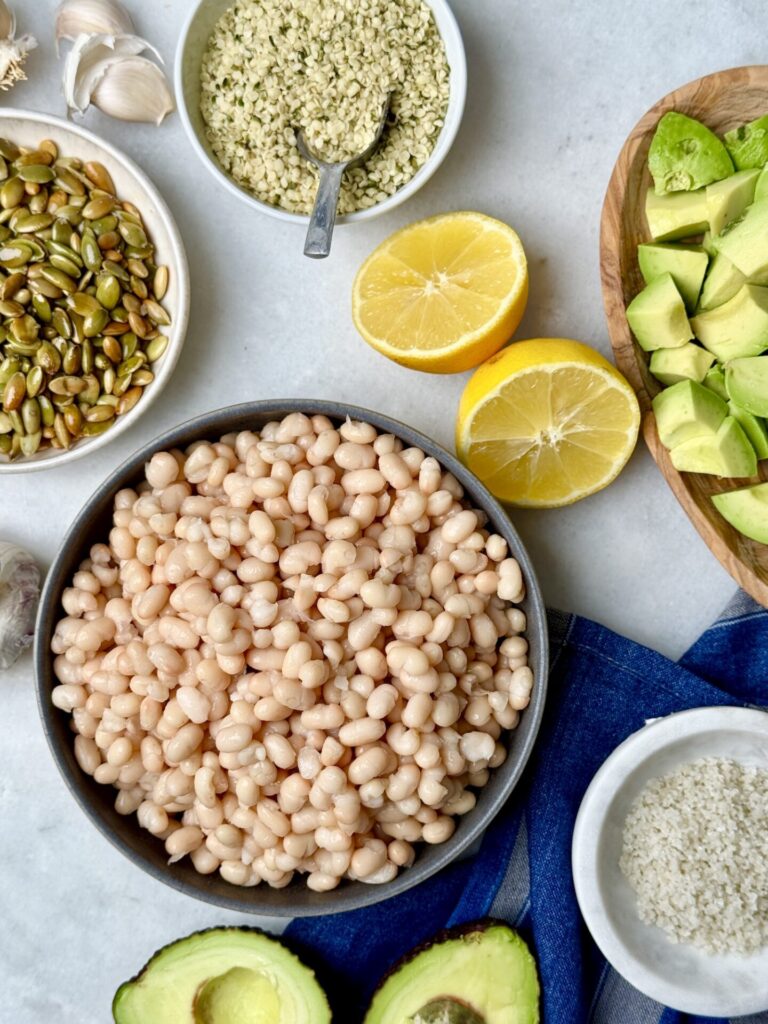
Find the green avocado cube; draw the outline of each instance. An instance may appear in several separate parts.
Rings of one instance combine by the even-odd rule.
[[[670,385],[688,379],[701,383],[714,360],[714,356],[702,347],[692,343],[688,343],[682,347],[667,349],[660,349],[653,352],[650,361],[650,371],[659,381],[666,385]]]
[[[712,235],[718,236],[726,226],[741,216],[745,210],[753,201],[756,184],[760,171],[752,169],[741,171],[726,178],[708,185],[705,190],[709,224]]]
[[[719,364],[715,364],[706,374],[702,382],[704,386],[708,388],[725,401],[728,402],[728,394],[725,384],[725,374],[723,369]]]
[[[646,194],[645,211],[650,233],[654,241],[673,241],[702,234],[709,227],[707,209],[705,188],[692,192],[682,192],[665,195],[657,195],[651,187]]]
[[[724,255],[749,279],[755,279],[768,273],[768,199],[761,199],[748,207],[742,217],[727,227],[715,241],[716,250]]]
[[[726,133],[724,137],[725,145],[737,170],[753,168],[762,168],[768,161],[768,116],[764,116]]]
[[[652,404],[659,436],[663,444],[670,449],[681,443],[698,437],[714,435],[727,416],[727,404],[711,390],[692,380],[685,380],[665,389],[653,398]]]
[[[647,352],[662,348],[680,347],[693,338],[693,335],[683,300],[673,281],[671,274],[667,272],[656,278],[635,297],[627,308],[626,315],[631,328],[640,346]]]
[[[733,297],[746,282],[746,278],[734,265],[728,258],[721,253],[716,253],[707,272],[698,302],[698,310],[704,312],[722,305]]]
[[[678,471],[700,473],[722,477],[752,477],[757,471],[757,461],[755,452],[740,424],[733,417],[727,416],[715,434],[693,438],[672,448],[670,455],[672,463]]]
[[[763,418],[755,416],[730,400],[728,406],[729,414],[739,422],[755,450],[758,460],[768,459],[768,428]]]
[[[757,180],[755,189],[754,202],[757,202],[768,197],[768,166],[765,166],[761,172]]]
[[[716,249],[713,243],[713,239],[711,230],[707,229],[702,236],[701,246],[708,255],[712,258],[716,253]]]
[[[768,483],[761,483],[746,488],[714,495],[712,501],[719,512],[735,529],[745,536],[764,544],[768,544]]]
[[[749,284],[743,286],[730,300],[711,310],[699,314],[691,319],[691,326],[697,339],[723,363],[733,359],[760,355],[768,346],[768,288]]]
[[[730,399],[746,411],[756,416],[768,417],[768,356],[758,356],[733,359],[725,366],[725,378],[726,388]]]
[[[650,146],[648,157],[648,166],[654,181],[656,193],[660,195],[672,192],[695,190],[712,182],[724,178],[733,173],[733,164],[724,144],[713,132],[700,122],[679,112],[669,111],[659,121]]]
[[[657,243],[646,243],[638,246],[638,263],[646,285],[665,273],[670,273],[688,309],[694,310],[710,259],[701,246]]]

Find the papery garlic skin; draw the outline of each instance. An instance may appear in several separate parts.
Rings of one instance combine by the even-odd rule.
[[[31,555],[16,545],[6,542],[0,542],[0,670],[10,668],[22,653],[32,642],[36,612],[40,591],[40,572]]]
[[[162,60],[158,52],[146,40],[134,35],[81,34],[76,39],[66,59],[63,76],[63,88],[68,110],[84,114],[90,104],[93,93],[111,65],[127,57],[134,56],[148,50]]]
[[[113,36],[133,33],[134,27],[129,12],[116,0],[63,0],[57,11],[55,27],[57,46],[62,39],[74,41],[80,35],[100,34]]]
[[[16,23],[15,13],[13,11],[4,0],[0,0],[0,39],[5,40],[11,39],[15,35]]]
[[[165,75],[159,67],[142,56],[130,56],[111,63],[92,94],[92,102],[103,112],[114,118],[135,122],[151,122],[159,125],[167,114],[175,109],[174,99]]]

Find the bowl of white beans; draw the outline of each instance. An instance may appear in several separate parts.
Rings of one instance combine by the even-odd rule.
[[[396,895],[432,875],[467,850],[509,799],[529,758],[542,716],[547,678],[546,620],[541,594],[526,551],[503,509],[455,457],[418,432],[379,413],[324,401],[255,402],[203,415],[161,436],[126,461],[92,495],[70,528],[45,583],[34,641],[40,714],[54,759],[77,802],[100,831],[137,865],[177,890],[229,909],[265,915],[304,916],[350,910]]]

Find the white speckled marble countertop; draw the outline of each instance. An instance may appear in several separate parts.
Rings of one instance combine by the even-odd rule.
[[[163,397],[129,433],[95,455],[64,469],[0,479],[0,537],[26,545],[46,566],[83,500],[117,463],[157,433],[201,411],[252,398],[310,396],[356,402],[399,417],[449,446],[463,376],[429,378],[389,364],[361,342],[350,321],[349,298],[353,274],[364,256],[390,232],[410,220],[448,209],[477,208],[514,224],[524,241],[530,262],[531,298],[519,337],[565,334],[609,350],[599,287],[598,228],[602,199],[612,165],[626,134],[645,110],[668,90],[708,71],[765,60],[763,4],[756,0],[701,0],[671,5],[664,0],[622,5],[599,0],[513,4],[508,0],[453,0],[464,33],[469,65],[468,109],[457,142],[442,169],[416,197],[388,218],[338,230],[332,259],[320,264],[302,258],[303,231],[253,214],[218,186],[196,159],[174,115],[159,129],[113,122],[93,111],[84,123],[131,154],[158,184],[176,216],[189,252],[193,285],[192,323],[180,364]],[[88,1024],[107,1021],[112,993],[158,946],[196,928],[246,920],[175,893],[133,867],[91,827],[71,799],[49,756],[35,707],[30,657],[1,677],[5,753],[0,785],[0,972],[2,987],[0,1018],[19,1024]],[[642,446],[621,478],[606,491],[567,510],[514,514],[514,521],[531,550],[548,603],[589,616],[675,657],[680,654],[722,608],[735,587],[696,535]],[[1,97],[3,104],[63,114],[52,28],[56,0],[15,0],[21,31],[31,31],[41,43],[28,62],[30,79]],[[128,0],[140,33],[158,45],[170,67],[186,0]]]

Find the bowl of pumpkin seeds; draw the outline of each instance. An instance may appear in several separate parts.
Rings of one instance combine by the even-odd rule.
[[[0,474],[53,467],[87,454],[129,429],[163,389],[173,370],[185,338],[189,304],[188,266],[180,234],[162,197],[140,168],[118,150],[81,127],[35,112],[0,108]]]

